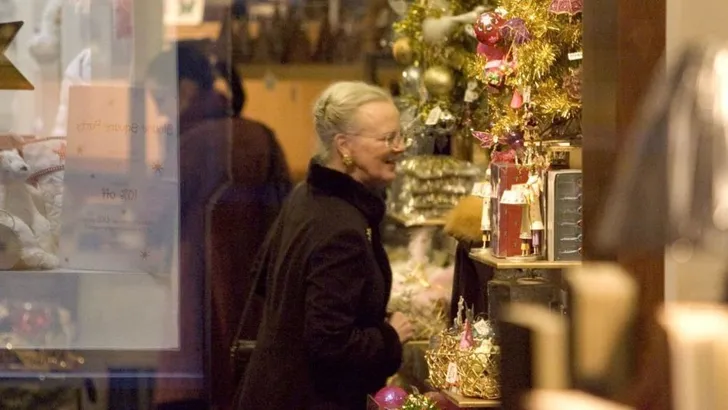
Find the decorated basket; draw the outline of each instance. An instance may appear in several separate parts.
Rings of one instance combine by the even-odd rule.
[[[444,331],[431,339],[430,349],[426,354],[426,359],[429,369],[429,378],[432,385],[439,389],[450,390],[467,397],[479,398],[492,400],[500,398],[499,371],[500,349],[495,342],[493,329],[488,321],[481,319],[476,321],[471,309],[463,315],[464,302],[461,297],[457,316],[452,328]]]
[[[444,333],[440,337],[439,345],[426,353],[426,359],[429,369],[429,378],[434,387],[441,389],[450,389],[454,387],[462,396],[495,400],[500,398],[499,371],[500,350],[498,346],[491,344],[489,340],[483,340],[477,348],[462,351],[459,346],[460,342],[460,336],[453,334]],[[456,372],[455,378],[452,373]]]

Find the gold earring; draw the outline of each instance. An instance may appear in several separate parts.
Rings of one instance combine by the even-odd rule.
[[[351,157],[348,155],[343,155],[342,160],[343,164],[347,167],[351,167],[353,165],[353,161]]]

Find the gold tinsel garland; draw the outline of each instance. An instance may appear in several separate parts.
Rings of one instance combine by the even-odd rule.
[[[569,135],[559,135],[552,126],[555,122],[581,118],[581,99],[570,94],[565,84],[569,75],[576,75],[571,69],[581,66],[580,60],[570,61],[568,54],[581,51],[582,29],[580,16],[558,15],[549,11],[552,0],[500,0],[499,4],[506,12],[506,19],[518,18],[523,20],[530,35],[530,40],[520,44],[512,44],[508,51],[510,56],[515,59],[516,64],[514,72],[505,78],[504,85],[499,92],[490,92],[488,98],[488,110],[490,114],[491,124],[487,129],[491,134],[502,136],[512,131],[527,129],[526,119],[523,115],[523,108],[511,108],[510,99],[514,92],[530,94],[529,108],[534,115],[536,133],[527,137],[534,139],[547,139],[576,136],[580,134],[580,127],[577,121],[572,121],[570,129],[562,129],[558,131]]]
[[[416,0],[409,8],[403,19],[393,25],[397,38],[408,38],[415,64],[423,68],[442,66],[452,70],[455,87],[448,95],[432,96],[425,100],[409,96],[407,103],[416,109],[422,123],[435,106],[448,111],[459,119],[457,133],[469,134],[471,129],[485,131],[502,137],[513,131],[536,130],[526,137],[537,140],[580,136],[581,98],[566,83],[576,83],[572,78],[579,74],[575,70],[582,62],[569,60],[569,54],[581,51],[582,31],[581,16],[558,15],[549,11],[552,0],[499,0],[496,5],[506,12],[504,19],[522,19],[531,39],[520,44],[501,45],[515,63],[513,72],[506,75],[501,87],[488,87],[485,67],[487,61],[475,51],[477,43],[459,27],[451,33],[442,45],[428,45],[423,40],[422,23],[428,18],[438,18],[446,14],[456,15],[470,11],[483,2],[468,0],[447,0],[447,10],[435,8],[429,0]],[[511,101],[515,92],[529,95],[529,110],[534,114],[529,128],[523,107],[511,108]],[[468,81],[477,80],[479,98],[469,103],[464,103],[463,98]],[[567,123],[568,126],[555,127],[554,123]]]
[[[487,125],[487,101],[485,97],[485,60],[475,52],[476,42],[466,34],[460,25],[449,35],[443,44],[433,45],[426,44],[423,37],[422,25],[426,18],[439,18],[446,14],[457,15],[468,12],[484,3],[477,0],[447,0],[447,10],[432,6],[427,0],[416,0],[409,7],[405,16],[393,26],[396,37],[408,39],[416,65],[426,69],[430,67],[442,66],[451,69],[455,87],[451,92],[443,96],[430,95],[428,99],[424,100],[409,98],[407,103],[416,108],[420,120],[424,122],[432,109],[438,107],[451,113],[458,119],[458,133],[470,133],[470,128],[481,129]],[[469,104],[464,101],[464,96],[467,85],[470,80],[479,81],[478,90],[482,98]],[[467,129],[465,120],[469,121]]]

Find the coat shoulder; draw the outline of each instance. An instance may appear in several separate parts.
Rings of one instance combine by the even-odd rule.
[[[287,206],[290,207],[295,219],[308,224],[317,237],[324,239],[354,231],[359,232],[364,236],[368,226],[367,221],[363,214],[353,205],[341,198],[321,193],[309,186],[305,186],[292,196]]]

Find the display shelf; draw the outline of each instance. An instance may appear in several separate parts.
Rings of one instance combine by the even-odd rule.
[[[478,250],[472,250],[469,254],[470,259],[483,264],[499,269],[550,269],[554,270],[559,269],[566,269],[572,267],[577,267],[581,265],[581,261],[549,261],[545,260],[527,261],[520,261],[494,257],[490,251],[491,250],[476,249]]]
[[[394,213],[387,213],[388,217],[393,221],[405,227],[428,226],[432,226],[437,227],[445,225],[445,220],[440,218],[427,219],[423,218],[417,218],[411,219],[404,216],[400,214]]]
[[[263,64],[241,64],[237,65],[237,69],[246,80],[253,79],[264,79],[268,76],[272,75],[275,80],[317,80],[324,81],[347,80],[360,80],[366,78],[368,68],[364,62],[355,62],[353,63],[336,64],[316,63],[302,63],[280,64],[273,63]],[[389,78],[393,77],[401,73],[401,69],[394,67],[386,67],[381,69],[380,77]]]
[[[490,400],[473,398],[465,397],[461,395],[451,392],[444,389],[440,392],[451,402],[456,406],[461,409],[467,408],[470,409],[481,409],[500,408],[501,404],[499,400]]]

